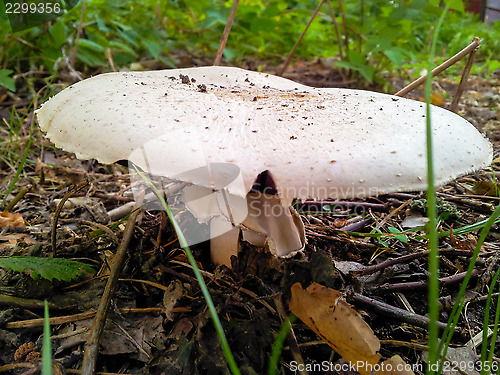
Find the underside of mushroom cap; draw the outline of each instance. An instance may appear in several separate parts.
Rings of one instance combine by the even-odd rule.
[[[213,188],[213,181],[193,181],[193,175],[185,172],[214,163],[229,163],[240,169],[244,187],[237,184],[229,188],[229,193],[244,197],[260,173],[267,170],[271,172],[279,195],[288,201],[292,198],[348,198],[370,196],[396,191],[421,190],[426,188],[426,165],[425,104],[394,96],[361,90],[312,88],[275,76],[226,67],[204,67],[158,71],[103,74],[74,84],[46,102],[37,113],[39,124],[56,145],[85,159],[94,158],[107,164],[123,159],[130,159],[144,169],[167,177],[188,176],[186,181]],[[436,184],[443,184],[461,175],[488,165],[492,158],[492,145],[467,121],[452,112],[433,106],[431,112],[433,132]]]

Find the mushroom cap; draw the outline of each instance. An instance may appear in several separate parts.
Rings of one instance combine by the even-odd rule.
[[[152,173],[209,187],[229,186],[230,193],[244,197],[260,173],[267,170],[271,173],[279,196],[287,198],[314,199],[363,197],[398,191],[422,190],[426,188],[426,103],[385,94],[360,90],[308,87],[280,77],[229,67],[199,67],[158,71],[102,74],[74,84],[47,101],[37,113],[38,123],[54,144],[84,159],[93,158],[105,163],[128,159]],[[431,106],[436,184],[443,184],[461,175],[489,165],[492,159],[492,146],[470,123],[458,115],[439,107]],[[238,167],[243,182],[230,184],[232,172],[223,172],[220,182],[214,182],[213,175],[207,178],[206,167],[203,178],[196,172],[209,165],[225,164]]]

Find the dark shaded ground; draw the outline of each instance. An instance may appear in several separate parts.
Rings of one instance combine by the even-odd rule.
[[[427,330],[374,311],[372,307],[358,304],[352,299],[353,291],[423,315],[427,312],[425,287],[387,292],[384,286],[398,283],[425,282],[427,275],[426,256],[386,267],[370,276],[357,276],[349,271],[388,259],[425,251],[426,245],[419,232],[406,237],[406,241],[387,235],[372,239],[363,235],[376,227],[383,234],[390,233],[390,227],[402,230],[403,220],[423,213],[422,193],[388,195],[359,201],[354,207],[340,207],[328,214],[308,214],[309,206],[300,206],[309,241],[306,250],[290,259],[277,259],[244,243],[232,270],[224,267],[214,268],[210,262],[206,243],[192,248],[204,275],[238,364],[245,375],[267,373],[269,354],[283,318],[277,311],[281,300],[287,312],[291,285],[300,281],[304,287],[314,282],[343,291],[382,342],[381,354],[386,358],[398,353],[407,363],[421,364]],[[21,327],[21,321],[43,317],[43,310],[25,299],[47,300],[52,304],[50,316],[66,318],[51,325],[55,360],[70,374],[80,367],[83,347],[93,320],[75,315],[97,309],[109,270],[108,266],[122,235],[124,223],[108,221],[107,212],[130,201],[127,168],[118,165],[104,166],[91,161],[80,161],[50,145],[33,125],[34,141],[19,179],[7,202],[30,183],[32,188],[11,211],[22,214],[27,226],[3,228],[0,233],[0,255],[51,256],[50,231],[55,206],[72,185],[87,177],[91,185],[73,196],[83,198],[72,207],[61,212],[57,234],[57,256],[85,261],[100,271],[95,275],[88,274],[74,282],[52,282],[42,279],[33,280],[27,273],[0,269],[0,370],[21,373],[36,372],[41,344],[42,325],[37,321]],[[97,370],[114,373],[215,374],[228,373],[220,346],[197,283],[164,212],[144,212],[135,230],[101,345]],[[493,168],[460,178],[439,189],[441,230],[457,229],[487,219],[497,203],[494,183],[499,164],[494,163]],[[5,193],[29,140],[29,130],[32,123],[31,90],[24,89],[15,95],[0,91],[0,110],[2,138],[0,174]],[[494,226],[482,249],[476,267],[481,272],[468,287],[466,308],[452,342],[454,347],[462,347],[481,331],[489,282],[499,260],[498,226]],[[500,76],[487,79],[473,76],[458,111],[487,135],[496,147],[500,139]],[[456,275],[466,270],[477,239],[478,231],[441,238],[441,277]],[[298,319],[293,327],[304,363],[342,363],[342,359]],[[302,65],[286,75],[310,85],[343,87],[354,85],[320,62]],[[460,284],[442,285],[440,293],[441,321],[446,322]],[[442,100],[445,107],[450,103],[456,84],[453,80],[439,79],[434,82],[435,101]],[[282,353],[280,373],[289,374],[292,359],[289,340]],[[357,237],[338,230],[347,225],[354,225]],[[403,87],[403,82],[395,77],[392,83],[395,88]],[[30,82],[38,89],[44,84],[34,77]],[[493,303],[489,320],[492,325],[495,307]],[[417,90],[412,96],[423,97],[422,92]],[[458,359],[471,360],[459,352]],[[14,302],[1,296],[15,296]]]

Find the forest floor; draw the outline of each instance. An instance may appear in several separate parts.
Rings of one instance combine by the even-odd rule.
[[[207,244],[193,246],[192,250],[208,286],[238,365],[244,374],[266,374],[273,343],[289,310],[292,285],[299,281],[304,288],[315,283],[340,291],[373,331],[381,343],[380,354],[386,359],[398,354],[407,364],[415,364],[414,373],[422,373],[427,337],[424,317],[428,310],[426,286],[427,270],[426,242],[421,231],[396,236],[402,231],[421,221],[425,211],[424,193],[392,194],[349,202],[328,214],[301,211],[308,241],[304,251],[289,259],[279,259],[245,243],[232,269],[211,265]],[[87,339],[110,272],[109,265],[121,241],[126,221],[120,218],[111,222],[107,213],[131,201],[128,169],[120,165],[102,165],[93,161],[80,161],[73,155],[54,148],[34,123],[33,92],[41,88],[43,81],[34,76],[29,80],[32,86],[23,87],[15,94],[0,91],[0,130],[2,134],[0,157],[2,191],[7,191],[31,139],[29,152],[15,187],[6,200],[7,204],[21,192],[19,202],[0,217],[0,256],[27,255],[44,257],[53,256],[51,232],[56,207],[63,197],[84,179],[89,184],[72,194],[73,205],[59,214],[55,256],[86,262],[99,271],[95,274],[88,273],[72,282],[31,278],[30,273],[0,269],[0,370],[29,375],[38,371],[42,332],[43,300],[48,299],[51,307],[53,352],[61,373],[78,373]],[[153,374],[225,374],[229,372],[203,297],[186,257],[164,212],[144,211],[137,221],[99,349],[96,370],[108,373]],[[460,178],[438,189],[440,230],[452,233],[439,239],[441,278],[450,277],[440,287],[440,321],[446,323],[478,239],[479,230],[460,230],[487,219],[499,201],[496,183],[500,165],[496,159],[491,167]],[[500,227],[494,225],[479,253],[475,275],[467,287],[465,307],[452,340],[448,359],[455,362],[477,363],[481,340],[476,337],[482,330],[489,284],[500,260]],[[498,73],[488,79],[472,76],[457,111],[486,134],[498,151],[500,140],[500,77]],[[278,373],[295,374],[293,363],[300,357],[306,365],[320,364],[326,361],[340,369],[344,359],[298,318],[283,349]],[[355,87],[356,83],[347,80],[320,61],[295,65],[285,76],[312,86]],[[445,107],[449,106],[457,85],[454,79],[437,77],[433,85],[434,103]],[[386,303],[386,312],[378,310],[373,302],[362,302],[362,295]],[[355,374],[346,370],[332,371],[323,368],[308,373]],[[419,318],[409,323],[397,308],[414,313]],[[395,91],[408,83],[391,76],[390,81]],[[409,95],[418,99],[424,96],[420,88]],[[490,324],[494,324],[495,303],[490,311]],[[468,369],[449,373],[479,373]]]

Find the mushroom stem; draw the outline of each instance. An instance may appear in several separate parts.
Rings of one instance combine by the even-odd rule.
[[[256,246],[263,247],[267,244],[272,253],[279,256],[289,256],[303,249],[306,243],[304,226],[297,212],[290,205],[283,206],[279,196],[253,192],[246,195],[248,214],[244,221],[237,227],[227,230],[229,222],[224,216],[214,216],[210,221],[211,245],[211,260],[218,265],[223,264],[227,266],[231,266],[231,255],[237,255],[239,248],[239,236],[241,228],[244,240]]]
[[[260,238],[251,233],[256,232],[268,238],[266,241],[269,246],[271,252],[279,256],[287,256],[303,249],[305,245],[305,231],[304,226],[297,212],[290,206],[283,206],[278,195],[272,195],[256,192],[247,194],[248,216],[242,223],[243,227],[251,232],[245,233],[245,239],[257,245],[254,241],[258,241]]]
[[[212,261],[217,265],[225,265],[229,267],[231,266],[231,256],[237,256],[239,245],[239,236],[241,229],[237,226],[230,230],[220,235],[216,235],[223,229],[227,227],[227,222],[220,217],[213,217],[210,222],[210,230],[211,234],[210,245],[210,252]]]

